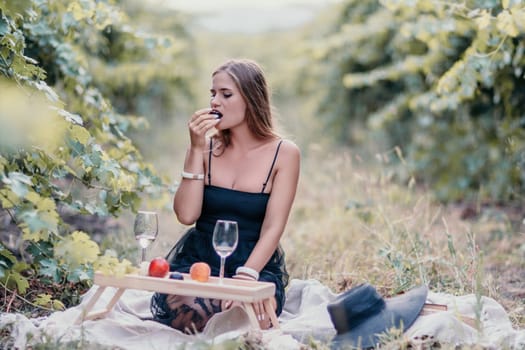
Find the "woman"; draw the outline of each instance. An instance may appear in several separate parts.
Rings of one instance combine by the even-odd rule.
[[[174,199],[174,210],[180,223],[194,226],[179,241],[169,254],[171,271],[188,272],[193,263],[203,261],[211,265],[212,275],[218,275],[220,259],[212,247],[212,232],[217,219],[237,220],[239,227],[239,242],[236,250],[226,261],[225,276],[229,277],[272,282],[277,286],[272,306],[278,316],[281,312],[284,301],[284,289],[288,281],[283,254],[279,245],[295,195],[299,176],[300,160],[300,151],[293,142],[281,139],[274,130],[269,92],[262,69],[256,62],[244,59],[227,61],[212,74],[211,108],[202,109],[194,113],[189,121],[190,145],[186,155],[181,182]],[[152,311],[155,319],[174,328],[185,331],[202,330],[211,316],[232,306],[233,302],[156,293],[152,299]],[[270,324],[268,315],[262,302],[255,305],[255,311],[262,328],[268,328]],[[214,128],[218,131],[213,137],[207,137]]]

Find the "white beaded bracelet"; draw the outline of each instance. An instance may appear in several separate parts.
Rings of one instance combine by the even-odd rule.
[[[244,266],[239,266],[236,270],[236,274],[242,274],[240,273],[247,275],[251,277],[255,280],[257,281],[259,278],[259,273],[255,270],[251,268]]]
[[[181,174],[182,178],[186,179],[195,180],[203,180],[204,178],[204,174],[195,174],[184,171],[182,171]]]

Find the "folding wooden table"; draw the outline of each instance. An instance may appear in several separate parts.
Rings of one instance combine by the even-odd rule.
[[[280,328],[275,312],[270,302],[275,293],[275,287],[274,283],[225,278],[221,284],[219,278],[211,276],[207,282],[193,281],[188,274],[183,274],[184,280],[143,276],[136,274],[129,274],[120,277],[105,275],[97,271],[94,276],[94,284],[98,286],[96,292],[87,303],[83,312],[74,323],[78,324],[85,320],[89,320],[103,317],[111,311],[126,289],[144,290],[184,296],[195,296],[209,298],[239,301],[246,312],[253,327],[261,329],[252,304],[262,300],[266,310],[269,310],[269,316],[273,328]],[[114,295],[103,309],[91,311],[107,287],[113,287],[117,288]]]

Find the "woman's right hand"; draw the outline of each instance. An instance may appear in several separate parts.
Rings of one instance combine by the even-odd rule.
[[[191,148],[195,149],[204,150],[206,146],[206,133],[221,121],[217,118],[215,114],[209,114],[212,110],[211,108],[207,108],[196,111],[192,116],[188,124],[190,136]]]

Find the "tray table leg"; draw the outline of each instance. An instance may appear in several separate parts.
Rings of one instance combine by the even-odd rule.
[[[100,286],[95,293],[88,303],[80,316],[76,320],[75,324],[80,324],[84,320],[89,320],[105,316],[108,312],[109,313],[116,303],[120,298],[126,289],[127,288],[118,288],[111,300],[108,303],[105,308],[97,311],[91,311],[91,310],[106,288],[106,286]]]
[[[75,322],[76,325],[80,324],[81,322],[90,311],[93,307],[106,288],[105,286],[99,286],[96,291],[95,293],[90,299],[81,314],[77,319]]]
[[[259,321],[258,321],[252,304],[247,302],[243,302],[242,304],[244,309],[248,315],[250,322],[255,329],[260,329],[260,326]]]
[[[274,309],[271,304],[270,299],[266,299],[263,301],[265,309],[268,312],[272,326],[273,328],[278,329],[280,328],[278,320]]]
[[[126,289],[127,288],[119,288],[115,293],[111,300],[110,301],[107,305],[105,309],[107,314],[109,312],[110,312],[116,303],[120,298]]]

